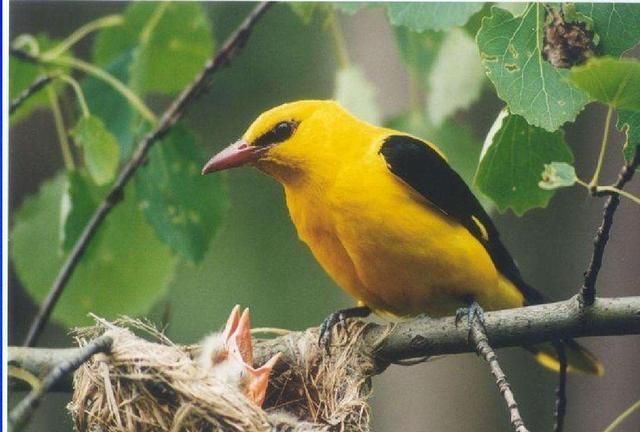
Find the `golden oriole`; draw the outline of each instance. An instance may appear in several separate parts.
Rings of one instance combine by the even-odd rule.
[[[379,314],[406,317],[425,313],[434,317],[450,314],[474,301],[486,310],[506,309],[544,302],[543,296],[524,281],[514,261],[500,239],[495,225],[460,176],[450,167],[441,151],[432,144],[402,132],[369,124],[354,117],[334,101],[309,100],[284,104],[261,114],[238,141],[211,158],[202,170],[204,174],[249,164],[273,177],[283,185],[290,214],[299,236],[309,247],[322,266],[342,288],[358,301],[360,312],[372,310]],[[593,355],[572,340],[567,345],[568,369],[602,375],[603,367]],[[527,346],[544,366],[558,370],[556,351],[550,344]]]

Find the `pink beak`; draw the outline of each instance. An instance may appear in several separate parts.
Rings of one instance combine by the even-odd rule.
[[[266,149],[263,147],[250,146],[245,140],[238,140],[213,156],[205,165],[202,170],[203,175],[244,165],[255,162]]]

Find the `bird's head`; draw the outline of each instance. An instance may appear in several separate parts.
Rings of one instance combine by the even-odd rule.
[[[212,157],[203,168],[202,173],[206,174],[246,165],[252,165],[272,176],[284,183],[292,183],[301,178],[308,177],[317,172],[335,169],[340,158],[347,150],[338,148],[341,140],[336,138],[345,135],[350,127],[360,122],[335,102],[328,100],[306,100],[284,104],[262,113],[250,126],[240,139]]]

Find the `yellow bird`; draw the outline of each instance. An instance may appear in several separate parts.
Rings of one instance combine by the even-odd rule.
[[[365,316],[371,311],[387,316],[408,317],[424,313],[434,317],[452,314],[462,307],[478,304],[485,310],[505,309],[544,302],[543,296],[524,281],[514,261],[500,239],[496,227],[462,179],[448,164],[443,153],[432,144],[402,132],[369,124],[353,116],[334,101],[309,100],[284,104],[261,114],[238,141],[211,158],[202,170],[204,174],[249,164],[273,177],[283,185],[291,218],[301,239],[307,244],[318,261],[340,286],[358,302],[359,307],[339,311],[328,319],[329,327],[346,316]],[[603,367],[593,355],[572,340],[567,345],[568,369],[602,375]],[[558,370],[555,351],[550,344],[527,347],[543,365]]]

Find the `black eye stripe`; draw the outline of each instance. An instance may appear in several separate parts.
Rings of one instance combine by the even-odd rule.
[[[294,132],[298,125],[298,123],[292,120],[278,123],[271,129],[265,133],[255,140],[254,145],[257,146],[265,146],[282,142],[286,140],[292,136]]]

